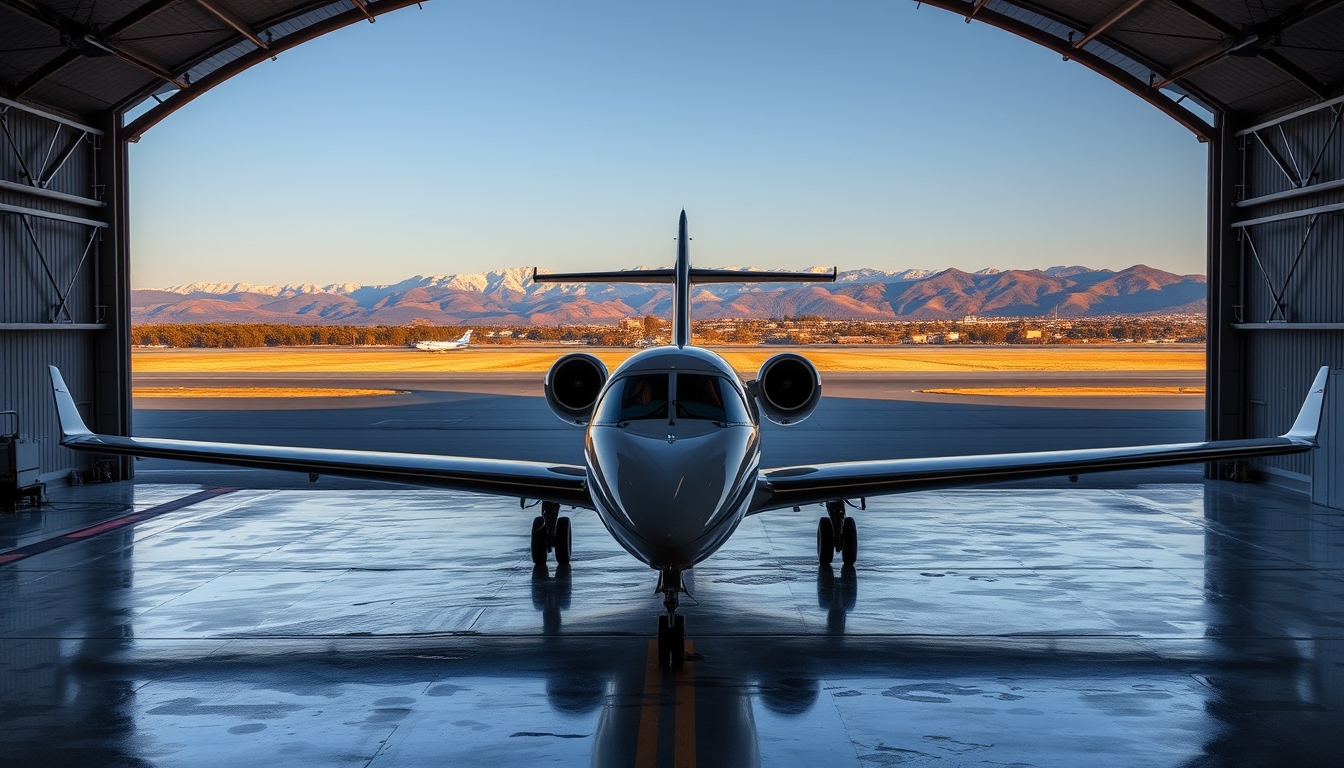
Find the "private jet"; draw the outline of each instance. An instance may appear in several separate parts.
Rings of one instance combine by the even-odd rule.
[[[850,566],[858,555],[858,526],[846,507],[872,496],[1011,480],[1261,457],[1305,452],[1314,449],[1329,368],[1320,369],[1290,430],[1279,437],[1126,447],[830,463],[784,467],[760,467],[762,418],[780,425],[797,425],[814,413],[822,394],[818,369],[804,356],[786,351],[766,359],[754,379],[744,381],[721,355],[691,344],[691,287],[713,283],[833,282],[838,272],[769,272],[692,268],[685,211],[680,216],[675,265],[670,269],[532,275],[538,283],[660,283],[672,286],[672,344],[638,351],[610,373],[598,357],[577,351],[558,358],[544,377],[544,395],[554,415],[584,431],[584,465],[431,455],[189,441],[94,434],[86,427],[57,368],[50,368],[63,445],[76,450],[394,481],[540,502],[541,514],[532,521],[530,548],[533,561],[544,566],[551,552],[560,565],[572,560],[572,528],[561,507],[594,510],[610,534],[629,554],[656,571],[665,611],[658,619],[657,652],[662,667],[682,664],[687,630],[678,606],[685,573],[720,549],[747,516],[815,504],[826,507],[817,525],[816,546],[820,564],[829,565],[837,555]]]
[[[448,341],[421,341],[415,342],[409,345],[418,350],[433,352],[442,352],[466,348],[469,346],[472,330],[467,330],[463,335],[456,340]]]

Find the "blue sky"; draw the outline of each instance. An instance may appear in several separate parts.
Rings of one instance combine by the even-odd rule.
[[[389,283],[409,276],[535,265],[553,269],[612,268],[670,263],[678,211],[688,210],[696,264],[793,268],[821,264],[852,268],[1039,268],[1062,263],[1121,269],[1138,262],[1181,273],[1203,272],[1205,146],[1171,120],[1104,78],[1016,37],[913,2],[540,2],[529,0],[434,0],[318,39],[236,77],[152,129],[131,149],[133,285],[151,287],[197,281]]]

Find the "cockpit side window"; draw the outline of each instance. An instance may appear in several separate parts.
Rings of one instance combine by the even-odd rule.
[[[667,420],[668,416],[669,377],[667,373],[630,375],[617,382],[605,396],[594,419],[596,423],[618,423],[628,421],[655,419]]]
[[[676,381],[676,416],[680,419],[691,419],[710,420],[723,423],[749,423],[750,417],[736,391],[728,381],[717,375],[678,373]]]

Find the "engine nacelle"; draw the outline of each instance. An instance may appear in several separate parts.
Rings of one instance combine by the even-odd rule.
[[[578,425],[586,424],[591,417],[596,400],[608,377],[608,370],[600,359],[588,353],[572,353],[562,357],[555,362],[547,373],[544,387],[546,400],[555,415],[568,423]]]
[[[821,381],[817,369],[806,357],[793,353],[781,353],[768,359],[760,369],[753,391],[761,413],[771,422],[781,425],[788,425],[800,423],[811,415],[819,402],[821,394]]]

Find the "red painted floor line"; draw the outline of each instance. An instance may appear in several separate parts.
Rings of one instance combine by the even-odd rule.
[[[195,493],[142,511],[130,513],[47,539],[0,552],[0,565],[6,565],[101,534],[151,519],[161,515],[180,510],[197,503],[235,491],[235,488],[214,488]]]

